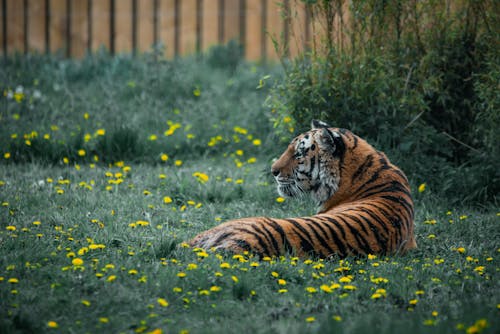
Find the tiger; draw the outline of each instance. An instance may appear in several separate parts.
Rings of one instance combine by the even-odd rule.
[[[301,258],[315,257],[322,258],[376,255],[400,254],[417,247],[414,232],[414,206],[408,179],[402,171],[390,162],[386,155],[350,131],[342,128],[334,128],[321,121],[313,120],[309,131],[301,134],[292,140],[285,151],[271,166],[271,172],[276,182],[279,195],[288,198],[309,194],[318,205],[317,214],[308,217],[288,218],[283,219],[263,217],[242,218],[228,221],[199,234],[187,242],[192,247],[228,252],[234,254],[252,253],[261,258],[292,254]]]

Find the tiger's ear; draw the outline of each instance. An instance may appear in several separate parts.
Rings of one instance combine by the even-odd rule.
[[[336,150],[337,144],[340,138],[340,134],[339,133],[335,131],[331,131],[327,128],[323,126],[319,140],[319,144],[322,148],[327,150],[331,152],[333,152]]]
[[[331,126],[324,122],[319,120],[313,119],[311,123],[311,128],[313,129],[330,128]]]

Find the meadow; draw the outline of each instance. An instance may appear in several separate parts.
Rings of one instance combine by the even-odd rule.
[[[183,242],[198,233],[231,218],[261,215],[279,217],[311,215],[316,207],[306,199],[289,200],[278,197],[269,171],[272,160],[287,147],[273,132],[273,111],[263,107],[270,87],[283,76],[278,68],[241,63],[226,68],[206,59],[158,60],[154,53],[136,58],[98,54],[78,62],[45,56],[19,56],[0,60],[0,293],[0,333],[402,333],[497,333],[500,329],[500,210],[492,204],[473,206],[463,203],[453,206],[433,190],[432,179],[422,183],[411,180],[416,204],[416,229],[418,249],[405,255],[320,260],[289,256],[259,259],[249,254],[231,255],[187,247]],[[296,129],[288,127],[290,140]]]

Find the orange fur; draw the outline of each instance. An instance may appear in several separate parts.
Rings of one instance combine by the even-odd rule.
[[[324,123],[313,121],[313,129],[295,138],[271,169],[278,182],[278,189],[281,194],[287,196],[294,196],[301,192],[310,193],[318,202],[319,208],[316,216],[281,219],[262,217],[245,218],[229,221],[204,232],[189,241],[190,245],[207,249],[212,248],[239,253],[247,251],[263,256],[275,256],[290,252],[302,257],[313,256],[326,257],[370,254],[391,254],[416,248],[413,218],[414,213],[413,204],[407,179],[397,167],[390,163],[385,154],[376,150],[364,140],[344,129],[330,128]]]

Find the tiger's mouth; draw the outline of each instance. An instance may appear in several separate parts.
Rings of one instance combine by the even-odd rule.
[[[301,194],[305,191],[297,184],[295,180],[286,179],[282,179],[276,178],[277,185],[277,189],[280,196],[287,197],[296,197]]]

